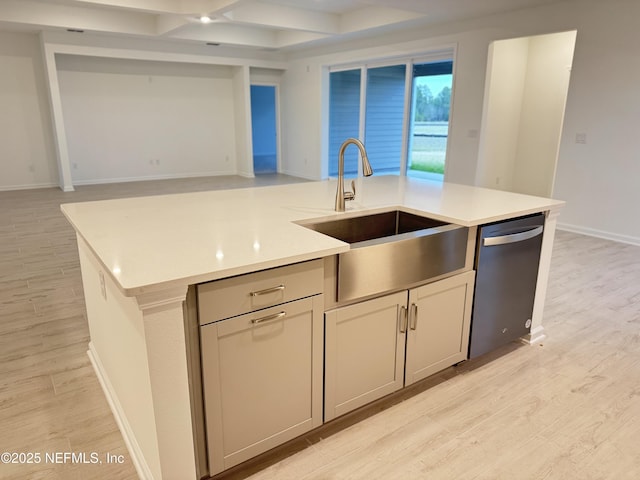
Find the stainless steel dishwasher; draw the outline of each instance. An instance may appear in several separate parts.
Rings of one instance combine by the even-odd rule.
[[[535,295],[545,214],[537,214],[512,220],[490,224],[480,227],[478,235],[475,266],[477,272],[476,279],[469,350],[469,358],[473,358],[493,350],[530,332],[531,320]]]

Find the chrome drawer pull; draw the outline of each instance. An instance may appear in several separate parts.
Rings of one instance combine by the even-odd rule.
[[[284,291],[285,287],[283,284],[277,286],[258,291],[250,292],[250,296],[252,297],[256,297],[262,295],[273,293],[280,291]]]
[[[283,311],[278,313],[264,317],[256,319],[251,320],[251,323],[255,325],[284,318],[286,316],[286,312]]]

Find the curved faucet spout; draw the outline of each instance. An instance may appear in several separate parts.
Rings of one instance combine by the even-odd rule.
[[[343,142],[339,150],[338,159],[338,182],[336,195],[335,210],[339,212],[345,211],[345,200],[353,200],[355,197],[355,184],[352,182],[353,191],[344,192],[344,154],[347,147],[351,144],[355,145],[359,150],[362,161],[363,173],[364,176],[370,176],[373,174],[373,170],[370,164],[364,144],[356,138],[349,138]]]

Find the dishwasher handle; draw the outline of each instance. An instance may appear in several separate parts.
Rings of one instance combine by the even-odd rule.
[[[499,236],[489,237],[485,237],[483,240],[483,246],[492,246],[503,245],[528,240],[535,237],[539,235],[543,232],[543,227],[544,226],[540,225],[525,231],[517,233]]]

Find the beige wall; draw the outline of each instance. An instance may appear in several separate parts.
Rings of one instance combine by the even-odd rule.
[[[476,185],[485,187],[511,191],[513,187],[513,181],[518,145],[518,138],[522,113],[524,88],[527,72],[529,49],[529,38],[525,37],[519,39],[496,41],[489,46],[486,89],[476,177]]]
[[[234,87],[231,68],[208,65],[179,64],[168,62],[147,62],[89,57],[59,55],[57,59],[58,74],[72,178],[75,185],[142,179],[228,174],[236,173],[236,148],[234,140]]]
[[[57,184],[58,175],[53,145],[48,96],[44,82],[43,63],[38,37],[34,35],[4,32],[0,32],[0,161],[1,168],[0,181],[0,190],[53,186]]]
[[[518,144],[513,179],[513,191],[532,195],[547,196],[552,195],[556,163],[561,138],[566,101],[569,85],[576,35],[575,31],[530,37],[527,67],[519,126]]]
[[[476,184],[480,186],[540,196],[551,196],[561,133],[576,35],[575,31],[552,34],[497,41],[490,45],[482,125],[482,130]]]
[[[443,25],[438,25],[289,54],[287,71],[281,79],[282,165],[286,173],[317,179],[323,176],[323,163],[327,157],[323,141],[326,106],[322,100],[326,85],[322,82],[324,67],[333,64],[418,53],[452,45],[456,47],[454,95],[447,175],[447,181],[473,184],[485,174],[478,162],[489,45],[498,40],[578,30],[553,196],[568,201],[559,222],[560,227],[640,244],[640,222],[629,221],[635,215],[635,205],[640,204],[640,191],[636,180],[640,175],[636,141],[640,107],[640,36],[637,32],[637,20],[640,16],[640,3],[635,0],[569,0],[559,4]],[[0,33],[0,94],[8,107],[0,112],[0,150],[2,154],[3,172],[0,189],[56,184],[57,177],[38,41],[34,35]],[[576,143],[576,134],[586,134],[586,144]]]
[[[559,227],[619,240],[640,244],[640,222],[628,221],[635,216],[635,205],[640,204],[640,190],[636,179],[640,177],[640,163],[636,141],[640,107],[640,40],[636,19],[640,18],[640,3],[634,0],[612,0],[605,3],[594,0],[574,0],[559,4],[404,32],[377,38],[297,53],[291,57],[283,82],[296,86],[290,90],[283,89],[283,110],[292,125],[299,118],[308,119],[307,128],[283,128],[285,155],[289,162],[297,162],[291,169],[302,176],[317,177],[321,173],[322,117],[321,67],[338,63],[418,53],[454,43],[457,47],[447,181],[473,184],[486,173],[479,167],[480,139],[476,134],[481,129],[487,61],[490,45],[493,41],[577,30],[575,50],[560,146],[553,196],[568,202],[559,220]],[[576,133],[586,133],[587,144],[576,144]]]

